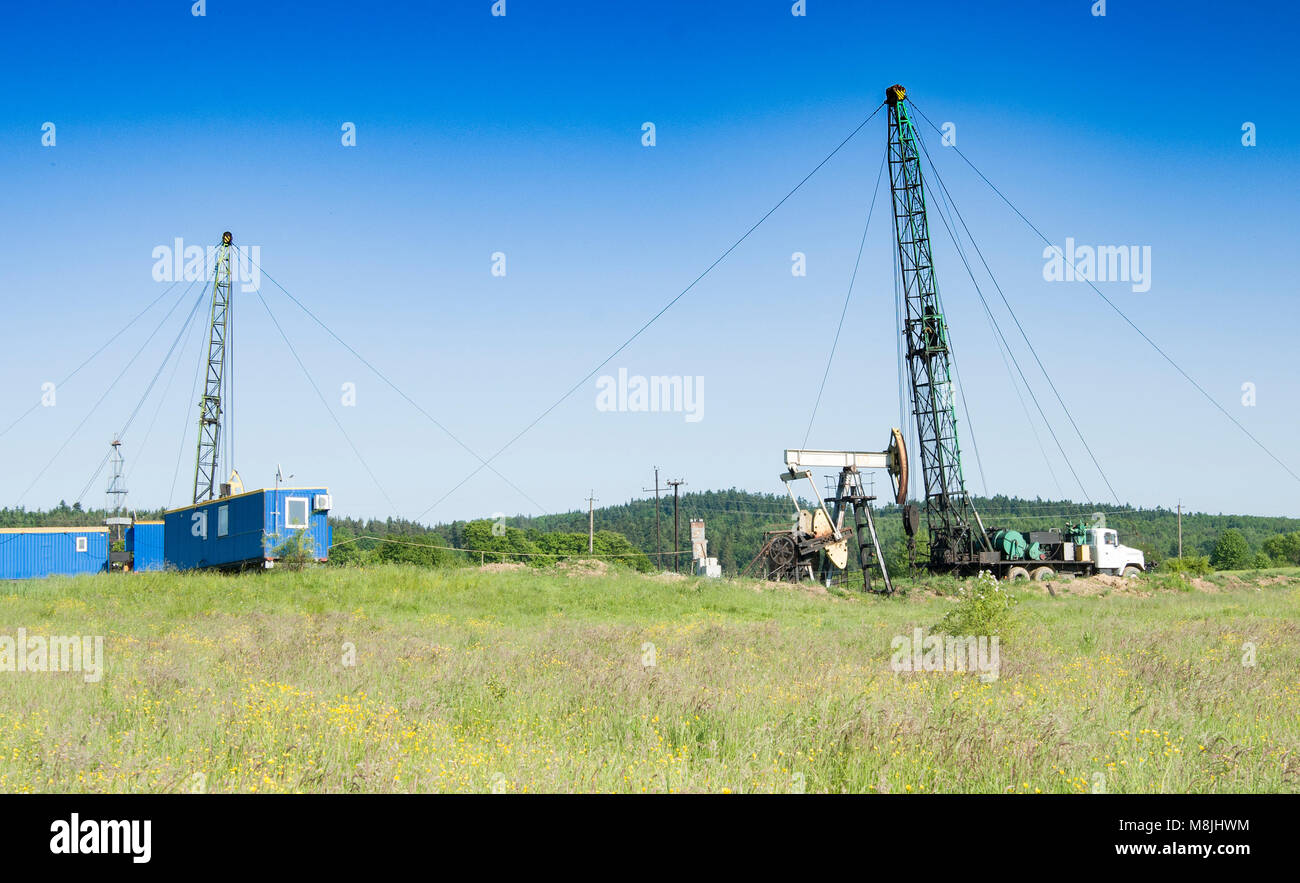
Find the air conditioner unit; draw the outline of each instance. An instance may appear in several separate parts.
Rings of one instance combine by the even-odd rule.
[[[317,511],[327,511],[332,509],[332,496],[328,494],[316,494],[314,497],[313,508]]]

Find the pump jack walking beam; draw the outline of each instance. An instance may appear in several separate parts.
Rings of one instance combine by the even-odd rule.
[[[859,469],[886,469],[894,485],[894,500],[900,504],[906,502],[908,490],[908,456],[901,431],[895,427],[891,432],[887,450],[876,452],[788,449],[784,453],[788,472],[782,476],[789,491],[789,480],[799,477],[808,477],[811,483],[811,468],[839,468],[840,472],[836,494],[826,501],[834,504],[833,512],[826,512],[835,541],[843,537],[845,515],[852,509],[857,557],[863,574],[864,590],[871,591],[871,569],[874,563],[879,566],[885,593],[892,594],[893,587],[879,542],[870,503],[876,498],[865,493]],[[823,582],[829,583],[834,569],[841,569],[847,564],[831,560],[829,555],[823,555],[819,575]],[[826,508],[813,483],[814,493],[823,512]]]

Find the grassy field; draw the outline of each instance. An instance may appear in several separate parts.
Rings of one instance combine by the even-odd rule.
[[[0,791],[138,791],[877,792],[1295,792],[1300,779],[1300,570],[1211,577],[1192,589],[1173,579],[1142,578],[1124,586],[1056,582],[1054,596],[1022,583],[1017,628],[1002,637],[1000,677],[991,681],[961,672],[894,672],[890,640],[936,624],[955,601],[921,585],[890,599],[737,581],[710,582],[635,574],[483,569],[437,571],[390,567],[364,571],[332,569],[233,576],[152,574],[10,583],[0,593],[0,635],[104,635],[104,677],[90,684],[76,672],[0,672]]]

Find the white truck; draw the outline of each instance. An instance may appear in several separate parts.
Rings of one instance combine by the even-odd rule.
[[[1144,553],[1140,550],[1119,543],[1116,530],[1109,528],[1094,528],[1087,531],[1088,543],[1098,572],[1126,576],[1134,576],[1146,570]]]
[[[1030,579],[1039,580],[1050,579],[1059,574],[1086,576],[1098,573],[1131,577],[1146,571],[1145,555],[1141,550],[1120,544],[1116,530],[1107,526],[1070,525],[1065,533],[1058,530],[1032,531],[1026,535],[1007,530],[989,530],[989,537],[1000,559],[994,569],[997,574],[1007,580]]]

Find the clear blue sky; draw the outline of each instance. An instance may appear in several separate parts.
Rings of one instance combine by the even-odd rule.
[[[807,0],[807,16],[791,16],[791,0],[626,3],[508,0],[505,18],[491,16],[491,0],[410,4],[274,4],[209,0],[204,18],[177,2],[34,4],[8,10],[1,38],[0,173],[3,179],[0,428],[4,428],[167,286],[152,279],[156,245],[215,243],[223,229],[260,250],[263,267],[477,453],[488,456],[572,386],[715,259],[880,103],[884,87],[898,81],[933,121],[955,123],[959,148],[1056,243],[1151,246],[1152,287],[1142,294],[1119,282],[1099,286],[1250,431],[1299,472],[1295,247],[1300,140],[1293,45],[1298,15],[1290,4],[1110,3],[1103,19],[1084,2],[874,4]],[[429,512],[478,462],[389,389],[263,279],[266,299],[385,492],[359,463],[252,294],[236,293],[236,464],[249,487],[271,484],[277,462],[300,483],[330,485],[340,513],[437,519],[578,509],[592,488],[602,504],[641,496],[656,464],[694,489],[732,487],[779,492],[783,448],[801,445],[844,297],[886,138],[883,113],[703,281],[600,373],[704,377],[703,414],[599,412],[591,379],[494,463],[519,492],[486,469]],[[1081,283],[1044,282],[1042,243],[927,129],[928,150],[1121,501],[1210,511],[1300,515],[1298,484],[1207,403]],[[0,502],[41,507],[76,498],[152,379],[190,303],[172,316],[97,411],[93,406],[164,314],[158,307],[0,440]],[[1042,429],[1055,479],[1040,453],[968,277],[936,218],[936,262],[986,480],[968,457],[970,489],[1033,497],[1082,496]],[[838,353],[808,446],[878,449],[899,417],[887,188],[877,205]],[[146,401],[124,440],[132,500],[138,506],[186,503],[193,479],[197,331]],[[988,284],[1002,326],[1091,498],[1109,495]],[[790,274],[794,251],[807,254],[807,277]],[[73,439],[29,492],[32,479],[70,435]],[[1241,146],[1245,121],[1257,125],[1258,147]],[[340,404],[342,384],[356,383],[356,407]],[[356,147],[340,144],[343,123],[356,123]],[[645,121],[656,124],[657,146],[640,144]],[[496,251],[506,253],[506,277],[490,274]],[[55,123],[56,146],[41,146],[43,123]],[[1242,405],[1242,383],[1255,383],[1256,406]],[[102,473],[84,503],[103,503]]]

